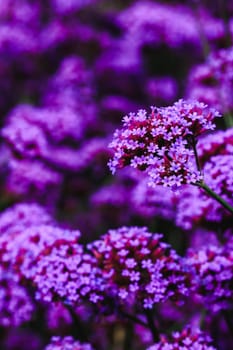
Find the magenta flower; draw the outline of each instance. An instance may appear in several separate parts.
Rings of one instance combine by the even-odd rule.
[[[200,295],[204,298],[205,305],[209,305],[209,307],[217,309],[228,308],[233,296],[233,288],[232,284],[233,276],[233,263],[232,242],[228,245],[224,246],[211,245],[203,247],[197,251],[190,249],[188,253],[187,263],[193,270],[194,277],[193,279],[196,291]]]
[[[48,344],[44,350],[93,350],[92,346],[89,344],[82,344],[78,341],[73,338],[74,337],[68,336],[67,336],[63,338],[59,336],[53,336],[51,340],[50,344]]]
[[[187,273],[182,268],[182,260],[168,244],[161,242],[162,234],[153,234],[147,231],[146,227],[122,227],[115,230],[110,230],[99,240],[92,243],[88,246],[96,257],[104,279],[109,291],[114,294],[114,293],[120,298],[121,302],[127,302],[128,305],[137,302],[146,309],[152,308],[155,303],[162,302],[170,298],[174,300],[181,299],[188,295],[190,285]]]
[[[110,145],[114,152],[113,159],[110,160],[109,167],[113,173],[119,168],[129,165],[135,168],[146,171],[150,178],[149,183],[151,186],[160,185],[172,187],[178,187],[183,184],[195,183],[203,179],[195,161],[195,148],[198,137],[205,132],[216,128],[212,120],[220,114],[218,112],[209,108],[203,103],[180,100],[170,107],[152,108],[150,115],[144,110],[139,110],[137,114],[132,113],[124,117],[123,122],[123,128],[115,131],[113,139]]]
[[[0,264],[0,326],[7,327],[16,327],[20,325],[25,322],[29,321],[35,311],[35,307],[32,299],[24,286],[20,285],[17,275],[4,268]]]
[[[147,350],[183,350],[187,349],[200,350],[216,350],[216,348],[212,346],[212,342],[210,337],[199,330],[193,331],[188,327],[187,327],[180,332],[174,332],[170,338],[166,336],[161,336],[161,338],[160,342],[153,345],[148,348]]]
[[[204,64],[199,65],[192,69],[189,78],[187,93],[188,98],[196,99],[216,108],[222,112],[220,113],[230,113],[233,109],[233,100],[232,96],[233,80],[233,48],[231,47],[227,49],[223,49],[214,52],[209,56]]]
[[[100,269],[97,266],[96,258],[84,252],[84,247],[77,242],[77,236],[70,234],[68,236],[52,241],[39,254],[34,264],[33,274],[31,272],[31,280],[37,289],[36,298],[48,302],[60,299],[66,303],[71,304],[76,304],[83,299],[96,303],[102,299],[102,292],[104,288],[103,278],[102,278]]]
[[[7,266],[11,266],[16,271],[17,271],[22,278],[30,278],[34,273],[36,261],[41,252],[47,249],[54,242],[58,240],[61,242],[66,241],[77,242],[80,236],[80,231],[72,231],[56,227],[53,225],[33,225],[26,228],[24,226],[16,225],[9,233],[0,237],[0,255],[1,259]]]

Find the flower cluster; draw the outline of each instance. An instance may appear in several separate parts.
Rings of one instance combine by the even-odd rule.
[[[180,300],[189,294],[190,281],[188,275],[182,267],[182,263],[181,259],[169,245],[161,241],[162,235],[150,233],[145,227],[123,227],[115,230],[110,230],[99,240],[95,241],[88,246],[96,257],[97,261],[110,292],[118,295],[122,302],[127,302],[127,304],[139,303],[143,308],[148,309],[152,308],[157,303],[162,302],[168,299]]]
[[[210,55],[205,63],[194,68],[192,70],[190,74],[188,86],[187,90],[187,94],[188,98],[192,98],[209,104],[211,106],[215,107],[223,113],[230,113],[233,109],[233,101],[231,92],[233,85],[233,76],[232,72],[233,68],[233,49],[231,46],[230,48],[217,51],[214,52]]]
[[[1,235],[8,234],[16,228],[14,227],[20,226],[25,229],[30,226],[42,224],[53,224],[54,221],[44,208],[35,203],[20,203],[11,207],[0,215],[0,231]]]
[[[14,227],[7,234],[0,236],[0,253],[2,262],[9,265],[23,277],[30,278],[33,274],[35,267],[35,262],[38,255],[45,249],[55,241],[65,239],[73,242],[78,240],[80,236],[80,231],[72,231],[59,228],[53,225],[33,225],[26,228],[21,226]]]
[[[137,1],[130,7],[120,14],[119,19],[122,26],[128,29],[129,34],[142,45],[150,44],[151,45],[158,46],[164,44],[172,48],[178,48],[183,46],[192,44],[199,47],[200,43],[198,32],[198,22],[192,10],[188,7],[176,4],[175,8],[169,4],[153,3],[146,1]],[[205,34],[211,41],[221,38],[224,32],[222,21],[210,17],[206,12],[201,12],[199,20],[203,25]]]
[[[104,289],[104,285],[101,271],[97,266],[96,259],[90,255],[84,252],[83,246],[78,243],[76,235],[69,234],[66,237],[64,233],[62,238],[55,239],[46,245],[45,249],[41,249],[34,262],[33,273],[30,274],[33,282],[37,289],[36,298],[48,302],[55,301],[59,298],[65,302],[72,305],[77,303],[82,299],[88,300],[96,304],[102,297],[101,293]]]
[[[213,226],[221,223],[223,227],[231,225],[231,215],[216,201],[200,189],[193,186],[188,186],[182,190],[178,197],[177,205],[176,224],[185,229],[189,229],[196,225]],[[224,199],[231,205],[233,204],[232,198],[233,182],[233,155],[221,155],[217,156],[212,156],[208,162],[206,162],[203,168],[204,177],[205,181],[209,187]],[[193,200],[193,206],[189,205],[190,200]]]
[[[180,332],[174,332],[169,340],[167,336],[162,336],[160,342],[153,345],[148,348],[147,350],[182,350],[186,349],[199,350],[216,350],[216,348],[212,345],[212,341],[210,337],[199,330],[192,331],[191,328],[187,327]]]
[[[200,295],[204,297],[205,304],[212,308],[224,307],[228,307],[233,295],[233,288],[232,284],[233,276],[233,255],[231,247],[224,247],[213,245],[201,247],[198,251],[191,249],[189,250],[187,258],[187,263],[193,270],[193,279],[195,286],[195,288]]]
[[[169,189],[159,185],[154,187],[148,186],[148,178],[144,178],[140,180],[133,190],[131,197],[131,205],[138,215],[149,218],[158,217],[168,220],[174,220],[175,218],[176,212],[177,196],[174,192]]]
[[[210,109],[202,103],[179,100],[173,106],[155,109],[153,106],[150,115],[145,110],[141,110],[136,114],[132,113],[124,117],[123,122],[123,128],[115,131],[113,140],[110,145],[114,152],[114,158],[109,162],[109,166],[113,173],[117,168],[121,168],[128,165],[146,171],[150,178],[150,186],[160,185],[174,187],[189,183],[195,183],[201,179],[201,175],[195,163],[195,148],[198,136],[207,131],[216,128],[212,120],[220,114],[214,110]]]
[[[222,155],[232,155],[233,153],[233,128],[230,128],[226,130],[220,130],[204,136],[198,141],[197,149],[200,162],[203,164],[207,161],[213,156]]]
[[[81,167],[86,166],[90,157],[84,157],[85,150],[82,149],[96,146],[95,152],[98,152],[98,141],[102,152],[104,141],[101,139],[91,139],[89,143],[86,138],[91,129],[95,129],[95,123],[97,119],[97,113],[93,98],[92,79],[81,57],[71,57],[64,58],[53,77],[46,82],[44,93],[41,99],[41,105],[36,107],[24,104],[20,104],[8,114],[7,123],[1,131],[2,136],[11,152],[8,163],[9,173],[7,185],[9,191],[22,196],[27,195],[30,200],[36,197],[44,204],[55,204],[57,199],[65,174],[77,170]]]
[[[58,336],[54,336],[53,338],[52,336],[51,342],[46,346],[44,350],[93,350],[92,346],[89,344],[82,344],[71,336],[67,336],[63,338]]]
[[[30,320],[35,310],[35,307],[32,299],[27,291],[24,287],[20,285],[17,276],[9,271],[0,266],[0,326],[5,327],[16,327]]]

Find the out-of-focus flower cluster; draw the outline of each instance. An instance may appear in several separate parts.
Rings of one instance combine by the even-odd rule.
[[[190,250],[188,254],[187,262],[194,270],[195,287],[200,295],[204,296],[205,304],[212,308],[215,306],[215,308],[219,307],[223,308],[229,307],[229,300],[232,300],[232,294],[233,260],[231,247],[226,247],[210,245],[204,247],[198,251]]]
[[[207,62],[197,66],[193,68],[190,74],[188,83],[187,92],[188,97],[204,102],[210,105],[214,106],[223,113],[231,113],[233,109],[233,104],[231,91],[233,86],[233,51],[232,47],[228,49],[224,49],[214,52],[207,58]]]

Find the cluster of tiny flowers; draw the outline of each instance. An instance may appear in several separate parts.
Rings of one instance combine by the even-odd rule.
[[[226,130],[219,130],[204,136],[198,141],[197,149],[198,153],[199,161],[203,164],[207,161],[213,156],[222,155],[233,155],[233,128],[230,128]]]
[[[185,329],[180,332],[174,332],[170,338],[166,336],[161,336],[161,338],[160,342],[153,345],[148,348],[147,350],[186,350],[190,349],[195,350],[216,350],[216,348],[212,345],[212,341],[210,337],[199,330],[192,331],[190,327],[186,327]]]
[[[232,249],[227,246],[226,247],[222,247],[214,245],[209,245],[208,247],[204,247],[198,250],[198,251],[190,249],[187,258],[187,265],[191,267],[194,275],[193,280],[195,288],[200,295],[203,296],[206,304],[213,308],[213,304],[216,309],[219,305],[222,307],[227,306],[227,301],[232,300],[233,292],[232,279],[233,281],[233,254]]]
[[[189,279],[182,267],[182,261],[169,245],[161,241],[162,234],[153,234],[147,231],[146,227],[123,227],[115,230],[110,230],[101,239],[89,244],[88,248],[91,250],[98,260],[98,264],[102,271],[103,276],[110,291],[116,293],[122,302],[127,301],[128,304],[138,302],[144,308],[152,308],[155,303],[162,302],[170,298],[174,300],[181,299],[189,293]]]
[[[54,301],[58,299],[62,300],[66,303],[71,304],[77,304],[82,299],[88,300],[96,304],[102,298],[101,293],[104,288],[103,280],[101,276],[101,272],[97,265],[96,259],[92,256],[84,252],[83,246],[77,243],[76,237],[70,238],[70,237],[61,239],[57,239],[49,245],[38,255],[34,265],[34,270],[32,280],[37,289],[36,298],[47,302]]]
[[[175,193],[169,189],[159,185],[154,187],[148,186],[148,180],[149,179],[145,178],[138,182],[138,183],[132,191],[131,200],[131,205],[137,214],[143,217],[148,218],[159,217],[163,218],[167,220],[174,220],[176,211],[176,204],[177,202],[176,193]]]
[[[17,226],[21,226],[25,228],[33,225],[44,224],[52,224],[53,220],[52,218],[43,207],[35,203],[20,203],[13,206],[1,213],[0,218],[0,233],[3,234],[8,233]]]
[[[192,11],[188,7],[179,5],[175,7],[168,4],[156,3],[148,1],[137,1],[119,15],[119,20],[122,26],[128,30],[129,35],[134,38],[134,41],[139,41],[140,45],[151,44],[155,46],[163,44],[172,48],[178,48],[191,43],[197,46],[200,46],[200,36],[198,32],[198,24],[197,19]],[[205,34],[209,40],[215,40],[224,33],[223,24],[221,21],[210,17],[207,13],[202,12],[201,17],[198,18],[202,25]]]
[[[202,101],[218,109],[223,113],[228,113],[233,110],[232,88],[233,86],[233,47],[227,49],[223,49],[215,52],[210,55],[205,63],[196,67],[192,70],[190,74],[188,87],[187,92],[188,97]]]
[[[201,179],[201,175],[195,164],[194,149],[198,136],[207,131],[216,128],[212,120],[219,115],[218,111],[208,108],[204,103],[179,101],[170,107],[152,108],[150,115],[144,110],[139,110],[137,114],[132,113],[124,117],[123,122],[123,129],[115,131],[113,139],[109,146],[114,150],[114,156],[109,163],[109,167],[113,173],[119,168],[129,165],[140,170],[145,170],[148,174],[150,179],[149,182],[150,186],[160,185],[172,187],[177,187],[182,184],[195,183]]]
[[[93,350],[92,346],[89,344],[82,344],[71,336],[67,336],[63,338],[58,336],[53,336],[51,339],[51,340],[50,344],[47,345],[44,350]]]
[[[17,276],[4,268],[0,264],[0,326],[7,327],[16,327],[30,320],[34,311],[34,305],[28,293],[24,287],[20,285]]]
[[[176,215],[176,225],[185,229],[190,229],[195,225],[212,225],[217,223],[219,224],[225,222],[225,225],[231,225],[231,215],[219,203],[209,196],[203,191],[196,187],[192,186],[187,186],[181,190],[178,196],[177,210]],[[205,182],[211,189],[231,205],[233,204],[232,196],[233,186],[233,155],[220,155],[211,157],[209,161],[205,163],[203,170]],[[190,201],[192,201],[192,206],[189,205]]]
[[[203,169],[206,183],[218,194],[222,196],[226,200],[230,201],[232,204],[233,181],[233,153],[230,155],[218,155],[211,157],[210,161],[206,163]]]
[[[9,234],[4,235],[0,237],[0,254],[2,262],[10,266],[21,275],[27,278],[30,278],[35,268],[34,264],[37,257],[40,253],[55,241],[64,239],[72,241],[80,239],[80,231],[73,231],[59,228],[52,225],[33,225],[26,228],[25,227],[17,226],[11,230]]]

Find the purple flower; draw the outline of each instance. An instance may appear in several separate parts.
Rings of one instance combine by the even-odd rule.
[[[107,287],[111,293],[115,293],[120,298],[122,302],[132,303],[137,302],[144,308],[152,308],[155,303],[162,302],[170,298],[176,300],[186,296],[189,292],[189,283],[188,276],[182,268],[182,261],[169,245],[161,241],[162,234],[153,234],[147,231],[146,227],[123,227],[115,230],[110,230],[99,240],[89,244],[88,247],[96,257]]]
[[[197,147],[198,155],[200,162],[203,164],[207,161],[213,156],[226,155],[232,155],[233,153],[233,128],[230,128],[223,131],[224,130],[219,130],[212,133],[204,136],[199,139]]]
[[[42,300],[49,302],[59,299],[71,305],[75,304],[84,299],[96,304],[102,298],[102,292],[104,288],[103,280],[101,274],[101,270],[97,267],[97,263],[95,258],[87,253],[85,253],[83,246],[76,242],[78,237],[74,234],[70,233],[67,235],[49,242],[51,243],[46,245],[45,249],[41,250],[34,263],[33,271],[30,272],[30,276],[33,283],[37,289],[36,298]]]
[[[42,162],[35,160],[28,159],[18,160],[14,159],[10,159],[8,164],[9,168],[9,175],[7,179],[5,184],[7,191],[15,195],[20,196],[25,200],[36,200],[41,203],[49,207],[54,207],[54,202],[55,204],[60,193],[59,189],[62,183],[62,175],[58,172],[56,170],[52,169]]]
[[[62,15],[72,14],[72,13],[77,11],[95,2],[95,0],[51,0],[51,5],[57,14]]]
[[[187,45],[200,48],[200,34],[198,30],[198,25],[201,25],[206,36],[212,41],[220,38],[224,36],[224,26],[221,20],[212,18],[207,12],[202,11],[197,19],[192,10],[186,6],[156,3],[149,1],[137,1],[120,13],[118,17],[120,25],[127,31],[128,36],[134,39],[133,41],[141,45],[148,45],[158,46],[164,44],[172,48],[179,48]]]
[[[177,197],[178,198],[177,207],[176,224],[185,229],[190,229],[196,225],[212,226],[214,230],[216,227],[216,223],[220,224],[224,227],[231,225],[231,215],[216,201],[200,189],[193,186],[187,186],[182,189]],[[231,205],[233,204],[232,196],[233,186],[233,155],[220,155],[211,157],[209,161],[205,163],[203,168],[204,180],[209,187]]]
[[[19,280],[17,276],[0,265],[0,326],[7,327],[15,327],[19,326],[23,323],[29,321],[32,317],[33,312],[35,311],[33,302],[27,291],[24,287],[19,284]]]
[[[146,92],[149,96],[150,100],[157,101],[155,102],[161,105],[162,104],[167,104],[171,103],[176,99],[177,93],[178,88],[175,79],[174,79],[170,77],[162,77],[160,78],[150,78],[146,83],[146,89],[145,87]]]
[[[201,101],[208,104],[213,107],[218,109],[222,113],[230,113],[233,109],[233,100],[232,96],[233,80],[233,48],[219,50],[213,53],[208,57],[206,62],[192,69],[191,73],[190,73],[187,91],[187,97]]]
[[[184,350],[188,349],[199,350],[216,350],[216,348],[212,345],[212,341],[210,337],[204,333],[199,330],[192,331],[190,327],[186,327],[180,332],[173,332],[170,337],[165,336],[161,336],[160,342],[151,346],[146,350]]]
[[[221,246],[211,244],[198,249],[200,250],[189,249],[186,262],[193,270],[193,280],[195,289],[199,295],[201,295],[204,299],[205,304],[212,308],[218,309],[229,307],[229,303],[232,299],[233,293],[232,283],[233,275],[233,257],[231,245]]]
[[[177,194],[169,189],[159,185],[155,187],[148,186],[148,178],[142,178],[134,188],[130,197],[131,202],[131,206],[136,213],[142,217],[146,218],[161,217],[167,220],[173,220],[175,219],[177,199]]]
[[[45,209],[37,204],[33,203],[20,203],[13,206],[4,211],[0,216],[0,234],[1,232],[0,238],[4,234],[11,234],[11,231],[14,231],[16,226],[22,227],[23,229],[27,228],[31,226],[45,224],[53,224],[54,222],[51,216],[47,213]]]
[[[92,346],[89,344],[82,344],[78,341],[73,338],[74,337],[68,336],[67,336],[63,338],[59,336],[53,336],[50,342],[51,343],[47,345],[44,350],[93,350]]]
[[[54,242],[59,241],[61,242],[66,241],[77,242],[80,236],[80,231],[72,231],[56,227],[53,225],[32,225],[28,227],[19,224],[11,229],[8,234],[6,234],[0,237],[0,249],[1,261],[10,266],[19,274],[20,278],[30,278],[34,273],[35,267],[35,263],[37,260],[39,255],[45,250]]]
[[[198,136],[207,131],[214,129],[213,119],[220,115],[214,110],[210,109],[202,103],[179,100],[172,107],[152,108],[150,115],[144,110],[139,110],[137,114],[131,113],[123,118],[123,128],[115,131],[113,139],[109,146],[113,149],[114,153],[113,159],[110,160],[109,166],[113,173],[119,168],[129,165],[140,170],[145,170],[149,177],[149,183],[151,186],[160,185],[173,188],[178,187],[182,184],[194,183],[200,180],[202,177],[195,164],[194,149]]]

